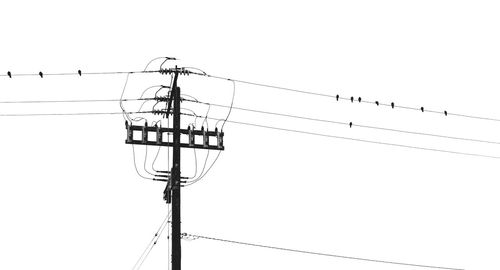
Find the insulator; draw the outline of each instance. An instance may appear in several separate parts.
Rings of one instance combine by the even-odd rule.
[[[156,140],[157,144],[161,144],[162,142],[162,136],[161,127],[159,127],[156,123]]]
[[[223,135],[225,135],[221,132],[219,133],[218,131],[217,134],[217,144],[218,148],[223,148]]]
[[[203,129],[202,128],[203,134],[203,145],[204,147],[208,147],[209,143],[209,136],[208,136],[206,131]]]
[[[169,101],[169,97],[167,96],[157,96],[153,98],[155,99],[154,100],[158,101],[159,102],[167,102]]]
[[[188,128],[189,146],[194,146],[195,142],[195,137],[192,130],[191,129],[190,125]]]
[[[142,129],[142,142],[147,142],[148,140],[148,133],[146,127],[147,129],[147,122],[146,120],[145,125]]]
[[[125,123],[127,131],[127,136],[126,141],[130,143],[131,142],[133,138],[132,139],[133,134],[131,128],[131,127],[128,122],[129,121],[125,121]]]

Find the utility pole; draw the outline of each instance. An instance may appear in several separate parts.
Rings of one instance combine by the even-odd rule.
[[[203,127],[198,130],[190,126],[186,129],[181,129],[181,90],[177,82],[179,75],[186,75],[190,73],[183,68],[168,69],[162,70],[162,74],[174,74],[170,95],[163,97],[155,97],[156,102],[167,102],[167,110],[154,110],[149,113],[162,115],[166,117],[173,116],[173,127],[163,127],[157,125],[149,127],[146,120],[145,126],[135,125],[126,121],[127,137],[125,143],[129,144],[173,147],[173,156],[172,167],[170,171],[157,171],[157,173],[164,173],[158,175],[152,180],[168,182],[163,195],[163,197],[167,204],[172,204],[172,221],[171,219],[172,232],[171,245],[172,243],[171,260],[172,270],[181,270],[181,188],[183,183],[181,175],[181,148],[188,148],[224,151],[223,139],[224,135],[223,131],[219,132],[217,128],[213,131],[205,130]],[[181,143],[181,135],[188,135],[188,143]],[[202,143],[197,143],[196,137],[202,137]],[[150,133],[157,133],[153,141],[150,135]],[[168,140],[169,134],[173,135],[173,142]],[[216,144],[210,144],[210,138],[215,139]],[[133,136],[136,132],[141,132],[140,136]],[[164,132],[168,134],[167,136],[163,136]]]
[[[181,270],[181,192],[181,174],[180,169],[181,163],[180,128],[180,117],[181,113],[180,108],[180,87],[177,86],[177,81],[179,72],[177,67],[174,72],[174,77],[170,101],[173,99],[173,161],[171,173],[172,205],[172,256],[171,260],[172,270]],[[167,187],[164,193],[169,192]]]

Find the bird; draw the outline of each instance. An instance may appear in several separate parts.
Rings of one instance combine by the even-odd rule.
[[[9,77],[10,78],[12,78],[12,75],[10,71],[8,71],[7,74]]]
[[[353,102],[354,101],[354,97],[351,97],[351,102]]]
[[[378,107],[379,105],[379,101],[375,101],[375,103]]]
[[[43,78],[43,74],[40,70],[39,75],[42,79]]]
[[[446,117],[448,114],[448,113],[445,109],[444,113]]]
[[[349,123],[350,128],[352,128],[352,122]]]
[[[424,112],[424,107],[421,107],[421,111]]]
[[[391,102],[391,107],[394,108],[395,104],[394,106],[394,102]]]
[[[82,71],[80,70],[78,70],[78,75],[81,76],[82,75]]]
[[[339,95],[337,93],[336,98],[337,102],[339,99]]]
[[[358,102],[361,102],[362,99],[360,98],[362,97],[358,97]]]

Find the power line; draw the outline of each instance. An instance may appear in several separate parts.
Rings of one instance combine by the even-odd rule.
[[[0,117],[23,117],[42,116],[70,116],[91,115],[113,115],[124,114],[124,112],[78,112],[74,113],[31,113],[11,114],[0,114]],[[150,112],[143,111],[145,112],[125,112],[125,114],[137,114],[152,113],[149,111]]]
[[[6,74],[0,74],[0,77],[7,77],[11,78],[18,77],[40,77],[42,78],[46,76],[72,76],[95,75],[106,75],[129,74],[152,73],[160,73],[160,70],[154,70],[146,71],[148,70],[134,71],[119,71],[97,72],[83,72],[80,70],[76,71],[78,72],[72,72],[50,73],[45,73],[41,72],[37,73],[17,73],[17,74],[9,72]]]
[[[342,255],[325,253],[286,248],[266,245],[244,242],[224,239],[184,233],[183,236],[193,239],[203,239],[222,242],[226,243],[242,245],[263,248],[283,251],[314,255],[331,257],[368,262],[390,264],[396,265],[416,267],[437,269],[454,270],[463,270],[465,269],[457,268],[447,267],[428,265],[400,262],[374,259]]]
[[[346,100],[354,102],[354,97],[342,97],[338,95],[334,95],[315,92],[292,88],[260,83],[242,80],[228,78],[224,77],[189,71],[190,74],[193,74],[206,77],[235,82],[262,87],[275,89],[284,91],[316,96],[326,98],[334,99],[338,101],[341,100]],[[380,102],[377,100],[373,101],[363,100],[360,98],[358,98],[358,103],[373,104],[377,106],[387,106],[393,108],[405,109],[408,110],[425,112],[443,115],[446,116],[452,116],[461,117],[479,120],[484,120],[491,121],[500,122],[500,118],[478,116],[459,113],[450,112],[446,110],[438,111],[439,110],[426,109],[423,107],[415,107],[400,105],[393,102],[389,103]]]
[[[139,98],[135,99],[84,99],[62,100],[18,100],[4,101],[0,101],[0,104],[25,104],[44,103],[80,103],[101,102],[110,102],[131,101],[137,101],[154,100],[154,98]]]
[[[239,121],[227,120],[228,123],[240,124],[241,125],[251,126],[282,131],[323,137],[347,140],[374,144],[412,149],[453,154],[469,156],[496,159],[500,159],[500,156],[496,156],[481,154],[448,150],[435,148],[415,146],[409,145],[378,141],[370,140],[348,137],[326,134],[312,132],[293,129],[284,128],[264,125],[257,124],[244,122]],[[216,118],[207,118],[213,120],[221,120]]]
[[[171,217],[171,213],[170,208],[166,216],[161,224],[153,237],[133,267],[132,270],[140,269],[142,265],[145,261],[154,247],[157,243],[159,239],[165,228],[168,225],[170,217]]]
[[[435,137],[449,139],[467,141],[482,143],[496,144],[500,144],[500,142],[496,141],[485,140],[470,138],[436,134],[414,131],[410,131],[399,129],[390,128],[359,124],[355,124],[351,122],[346,122],[331,120],[315,118],[303,116],[281,113],[259,110],[248,108],[237,107],[233,106],[232,108],[238,110],[271,115],[293,118],[297,119],[313,121],[334,124],[356,127],[372,129],[394,132],[416,135]],[[184,99],[183,101],[191,102],[214,106],[218,107],[229,108],[229,106],[225,105],[203,102],[192,100]]]

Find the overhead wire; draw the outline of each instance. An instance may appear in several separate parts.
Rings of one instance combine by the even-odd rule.
[[[163,64],[160,65],[160,68],[166,61],[170,59],[171,60],[175,60],[175,58],[172,59],[171,57],[156,57],[149,61],[144,69],[144,71],[146,71],[150,64],[155,61],[161,59],[165,59],[165,61],[161,63]]]
[[[207,119],[211,108],[211,106],[208,106],[204,119],[202,123],[202,129],[205,125],[207,126],[207,130],[209,130],[209,127]],[[210,153],[211,152],[207,150],[206,153],[206,155],[204,163],[200,176],[204,173],[208,160]],[[199,177],[194,180],[188,181],[187,181],[188,183],[191,182],[199,180]],[[195,117],[195,125],[196,123],[197,117],[196,119]],[[191,116],[198,116],[195,114]],[[188,114],[183,114],[186,115],[190,115]]]
[[[127,115],[125,113],[125,108],[123,106],[123,96],[124,94],[128,83],[129,77],[130,74],[127,74],[126,78],[122,91],[120,98],[119,104],[121,109],[123,112],[124,113],[123,116],[126,121],[128,120],[128,121],[132,122],[131,118]]]
[[[283,251],[297,253],[320,256],[332,257],[340,259],[344,259],[367,262],[376,263],[388,264],[412,267],[416,267],[432,269],[455,270],[465,270],[462,268],[446,267],[433,265],[419,264],[402,262],[398,261],[384,260],[361,257],[349,256],[336,254],[317,252],[297,249],[280,247],[275,246],[252,243],[239,241],[230,240],[219,238],[191,234],[183,233],[182,235],[185,237],[189,237],[193,240],[202,239],[221,242],[225,243],[241,245],[262,248]]]
[[[209,78],[232,81],[241,83],[251,85],[279,90],[321,97],[334,99],[338,101],[339,99],[346,100],[351,100],[351,98],[341,97],[338,95],[334,95],[304,90],[261,83],[254,82],[243,80],[235,79],[219,76],[212,75],[204,73],[191,72],[189,73],[201,76],[205,76]],[[359,103],[376,104],[376,105],[389,106],[393,108],[397,108],[410,110],[417,111],[427,112],[447,116],[452,116],[461,117],[479,120],[486,120],[491,121],[500,122],[500,118],[488,117],[479,116],[459,113],[455,113],[444,110],[441,111],[428,109],[422,109],[425,107],[415,107],[407,106],[396,104],[392,101],[390,104],[377,101],[360,100]]]
[[[448,150],[436,148],[415,146],[411,145],[401,144],[379,141],[348,137],[328,134],[317,133],[313,132],[294,129],[284,128],[266,125],[231,120],[227,120],[228,123],[232,123],[242,125],[250,126],[282,131],[315,136],[353,141],[357,142],[361,142],[380,145],[391,146],[410,149],[422,150],[434,152],[438,152],[452,154],[477,157],[496,159],[500,159],[500,156],[497,156],[465,152]],[[208,118],[214,120],[221,120],[216,118]]]
[[[171,212],[170,208],[168,208],[168,212],[166,216],[159,227],[151,240],[148,244],[143,252],[133,267],[132,270],[136,270],[140,269],[152,250],[157,243],[160,238],[160,237],[164,230],[167,226],[171,217]]]
[[[153,171],[157,172],[159,171],[155,169],[155,164],[159,155],[160,151],[161,151],[162,147],[158,147],[158,149],[155,157],[153,161],[151,166],[153,170]],[[167,147],[167,172],[169,169],[170,160],[169,155],[170,151]],[[168,89],[172,89],[173,82],[173,78],[174,77],[170,76],[170,81]],[[155,92],[155,97],[157,97],[158,92],[162,89],[166,88],[167,87],[162,87]],[[169,127],[170,123],[169,118],[167,118],[167,127]],[[169,140],[169,135],[167,132],[167,143]],[[169,90],[168,96],[170,96],[170,92]],[[155,108],[156,104],[152,107]],[[160,123],[161,125],[161,121],[160,119]]]
[[[481,143],[496,144],[500,144],[500,142],[498,141],[487,140],[471,138],[445,135],[430,133],[415,131],[411,131],[399,129],[383,127],[346,122],[309,117],[284,113],[273,112],[269,111],[259,110],[249,108],[237,107],[233,107],[233,109],[238,110],[256,113],[286,117],[304,120],[320,122],[333,124],[344,125],[348,126],[352,123],[351,126],[356,127],[379,130],[417,135],[427,136],[448,139],[467,141]],[[218,107],[229,108],[229,106],[219,104],[203,102],[192,100],[184,99],[183,101],[189,102],[193,102]]]
[[[18,77],[26,77],[33,76],[37,77],[56,76],[72,76],[95,75],[111,75],[130,74],[153,73],[160,73],[160,70],[152,70],[150,71],[119,71],[97,72],[69,72],[49,73],[45,73],[39,74],[42,72],[36,73],[20,73],[14,74],[16,73],[4,74],[0,74],[0,77],[7,77],[11,78]]]
[[[64,113],[18,113],[4,114],[0,114],[0,117],[23,117],[42,116],[70,116],[91,115],[113,115],[126,114],[128,115],[133,114],[137,114],[152,113],[149,111],[143,111],[139,112],[86,112]]]
[[[216,157],[208,168],[206,172],[204,171],[205,169],[206,163],[208,159],[208,151],[207,156],[203,169],[200,175],[201,176],[196,179],[188,182],[183,186],[189,186],[194,184],[198,182],[203,179],[208,172],[209,172],[218,160],[222,152],[222,151],[219,150]],[[231,100],[231,104],[230,104],[228,113],[222,125],[221,130],[222,132],[224,127],[224,126],[228,119],[231,114],[233,108],[235,96],[236,88],[236,84],[233,80],[232,82],[233,86],[233,91]],[[221,120],[218,120],[216,123],[216,127],[217,125]],[[207,112],[207,117],[208,115],[208,110]]]
[[[148,180],[152,180],[154,181],[157,180],[151,177],[148,177],[141,174],[138,169],[136,161],[136,156],[134,144],[130,145],[132,146],[133,154],[134,167],[137,174],[142,178]],[[148,173],[147,170],[146,173]]]
[[[22,104],[43,103],[81,103],[102,102],[109,102],[130,101],[138,101],[153,100],[153,98],[137,98],[135,99],[121,99],[123,100],[117,99],[83,99],[61,100],[16,100],[4,101],[0,101],[0,104]]]

